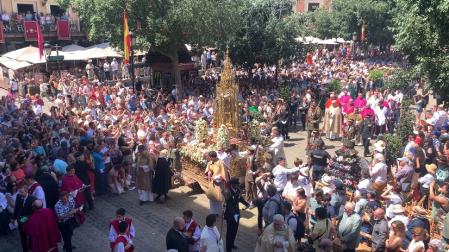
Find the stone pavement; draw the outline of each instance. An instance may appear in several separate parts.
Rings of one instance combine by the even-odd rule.
[[[129,215],[133,218],[136,231],[135,243],[136,251],[160,252],[165,251],[165,236],[172,224],[174,217],[181,215],[183,210],[190,209],[194,212],[194,217],[203,227],[205,223],[205,217],[208,213],[208,201],[204,194],[192,195],[189,187],[181,187],[170,191],[169,196],[172,198],[164,204],[151,203],[139,207],[136,191],[130,191],[120,196],[108,195],[95,198],[95,210],[88,212],[86,222],[79,228],[74,231],[73,244],[77,247],[76,251],[103,252],[109,251],[108,246],[108,229],[109,221],[113,218],[116,209],[122,207],[126,209]],[[255,245],[257,238],[257,209],[243,211],[236,243],[238,250],[243,252],[254,251]],[[290,133],[291,140],[285,143],[285,150],[289,166],[293,164],[294,159],[297,157],[302,158],[305,162],[305,146],[306,132]],[[11,252],[20,251],[20,241],[17,230],[13,235],[5,237],[0,237],[0,252]],[[340,142],[326,142],[332,153],[335,148],[341,145]],[[223,228],[223,236],[224,238],[226,227],[225,222]],[[218,225],[219,229],[221,225],[219,221]]]
[[[108,234],[110,220],[114,217],[115,210],[121,207],[125,208],[133,219],[136,231],[136,236],[134,240],[136,251],[161,252],[165,251],[165,235],[170,228],[174,217],[181,215],[183,210],[189,209],[193,211],[195,219],[204,227],[209,208],[208,201],[204,194],[193,195],[189,187],[180,187],[169,192],[171,199],[164,204],[151,203],[139,207],[136,191],[130,191],[120,196],[108,195],[95,198],[95,211],[88,211],[86,222],[79,228],[74,231],[73,244],[78,248],[74,251],[103,252],[109,251]],[[240,249],[234,251],[250,252],[254,250],[257,239],[257,209],[243,211],[236,242],[236,246]],[[285,150],[289,167],[293,165],[293,161],[297,157],[302,158],[306,163],[305,146],[306,133],[302,132],[290,133],[291,140],[285,142]],[[10,252],[21,251],[20,239],[17,230],[12,234],[5,237],[0,237],[0,252]],[[338,146],[342,146],[340,142],[326,142],[331,155]],[[227,224],[223,223],[222,235],[225,236]],[[50,104],[46,101],[46,111]],[[220,221],[217,225],[219,229],[222,225]],[[6,93],[1,89],[0,95]]]

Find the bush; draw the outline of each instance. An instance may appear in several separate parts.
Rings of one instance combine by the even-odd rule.
[[[259,122],[259,123],[262,122],[267,122],[266,118],[263,115],[260,111],[250,111],[249,114],[251,118],[251,120],[255,120]]]
[[[385,152],[385,156],[386,164],[388,165],[392,165],[396,163],[396,159],[400,157],[401,157],[401,150],[403,146],[403,141],[402,137],[398,135],[387,134],[383,136],[383,138],[386,144]]]
[[[279,94],[280,98],[282,98],[285,102],[289,102],[290,100],[290,91],[288,87],[285,83],[285,82],[279,84]]]
[[[369,77],[372,81],[376,82],[377,81],[381,81],[383,79],[384,75],[384,71],[380,69],[374,69],[369,72]]]
[[[390,76],[385,80],[385,83],[384,88],[392,90],[400,90],[405,94],[410,92],[413,88],[414,83],[422,76],[420,72],[419,73],[416,69],[410,68],[412,69],[401,69],[396,71]]]
[[[328,93],[333,92],[334,92],[338,95],[341,91],[342,90],[341,81],[339,80],[333,79],[335,80],[333,80],[328,84],[327,84],[326,88]]]
[[[404,99],[401,105],[401,109],[399,121],[397,130],[396,134],[404,141],[406,141],[407,140],[409,135],[412,134],[414,125],[415,123],[415,117],[412,110],[410,106],[413,102],[409,99]]]
[[[369,72],[369,77],[374,83],[376,87],[382,87],[384,83],[384,76],[385,72],[383,70],[379,69],[374,69]]]

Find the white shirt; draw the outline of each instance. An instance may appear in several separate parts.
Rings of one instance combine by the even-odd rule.
[[[296,197],[297,193],[297,189],[302,188],[302,185],[301,185],[298,180],[295,184],[290,183],[292,182],[290,181],[289,180],[284,188],[282,195],[285,198],[292,198]]]
[[[116,238],[117,240],[118,235],[112,225],[111,224],[108,237],[110,242],[115,242]],[[129,229],[130,236],[128,240],[129,243],[133,245],[132,238],[135,237],[135,229],[133,223],[134,222],[131,222],[130,231]]]
[[[13,79],[13,80],[10,81],[10,84],[11,90],[16,91],[18,90],[18,83],[17,81]]]
[[[110,65],[111,66],[111,70],[114,71],[118,71],[119,66],[117,61],[112,61]]]
[[[369,187],[370,189],[371,181],[369,179],[366,179],[362,180],[358,183],[356,193],[357,196],[360,196],[360,192],[363,191],[367,192],[368,190]]]
[[[206,246],[207,248],[206,252],[224,252],[224,248],[223,241],[220,236],[220,234],[216,226],[212,227],[206,227],[208,226],[204,227],[201,233],[200,244],[201,247]]]
[[[376,124],[380,126],[385,125],[386,121],[385,110],[387,108],[381,108],[380,106],[376,106],[374,107],[374,111],[376,118]]]
[[[277,162],[280,157],[281,157],[285,158],[284,147],[284,140],[282,136],[277,136],[272,139],[272,143],[273,143],[269,148],[270,150],[274,152],[274,162]]]
[[[376,183],[383,184],[387,183],[387,167],[385,163],[379,162],[372,167],[371,172],[371,179]]]
[[[110,70],[110,66],[108,62],[105,62],[103,66],[103,68],[105,72],[109,72]]]
[[[280,165],[278,165],[273,169],[272,173],[274,177],[274,183],[278,191],[283,191],[288,181],[287,176],[287,175],[299,172],[299,168],[295,167],[295,168],[288,169]]]
[[[223,151],[224,152],[220,151],[217,151],[217,158],[223,161],[224,164],[227,169],[231,168],[230,167],[230,158],[227,153]]]
[[[43,205],[43,208],[46,208],[46,203],[45,194],[43,190],[42,185],[41,187],[40,185],[36,187],[34,191],[31,195],[38,199],[42,201]],[[37,183],[36,181],[35,183]]]
[[[10,16],[6,13],[3,13],[1,17],[2,17],[2,21],[9,21],[10,20]]]
[[[428,189],[430,185],[434,180],[435,182],[435,178],[432,174],[428,173],[427,174],[420,178],[418,180],[419,183],[423,185],[422,186],[423,188],[427,188]]]

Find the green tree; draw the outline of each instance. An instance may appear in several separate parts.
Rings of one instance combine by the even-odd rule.
[[[302,46],[295,40],[299,35],[295,26],[299,23],[294,20],[293,9],[293,1],[289,0],[259,0],[255,1],[248,1],[242,5],[241,11],[239,15],[243,18],[238,30],[229,43],[230,47],[231,57],[234,63],[245,67],[248,71],[251,70],[255,63],[271,65],[287,64],[302,57],[303,53]]]
[[[197,47],[215,46],[223,50],[241,22],[239,14],[243,0],[154,0],[150,1],[146,0],[60,0],[63,5],[69,4],[75,8],[83,21],[87,23],[89,30],[89,39],[94,40],[106,40],[119,47],[123,47],[123,10],[128,10],[128,21],[130,28],[136,35],[139,46],[152,49],[170,58],[172,62],[178,95],[182,97],[183,91],[178,63],[178,51],[183,50],[186,44],[191,44]]]
[[[306,15],[309,29],[308,35],[317,36],[321,38],[332,38],[341,37],[347,40],[352,40],[352,36],[354,32],[358,35],[360,40],[361,26],[365,24],[366,37],[369,44],[379,45],[383,47],[390,45],[393,41],[393,32],[389,29],[392,23],[394,13],[392,10],[395,5],[393,0],[334,0],[331,12],[321,9],[300,15]]]
[[[409,62],[412,66],[411,71],[421,73],[424,78],[427,82],[429,88],[432,89],[444,99],[449,99],[449,56],[448,52],[449,44],[449,33],[446,31],[449,26],[449,1],[409,0],[396,0],[397,10],[397,14],[394,20],[394,27],[396,46],[407,58]]]

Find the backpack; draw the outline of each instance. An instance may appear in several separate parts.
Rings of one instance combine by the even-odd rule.
[[[288,226],[288,224],[291,219],[295,218],[297,223],[296,228],[296,230],[294,230],[294,236],[297,241],[303,237],[304,237],[305,231],[305,227],[302,219],[298,215],[294,215],[289,217],[288,216],[287,222],[286,222]]]
[[[277,209],[275,213],[276,214],[280,214],[281,212],[281,201],[279,201],[275,200],[271,198],[269,199],[268,199],[267,203],[271,201],[275,202],[277,205]]]

